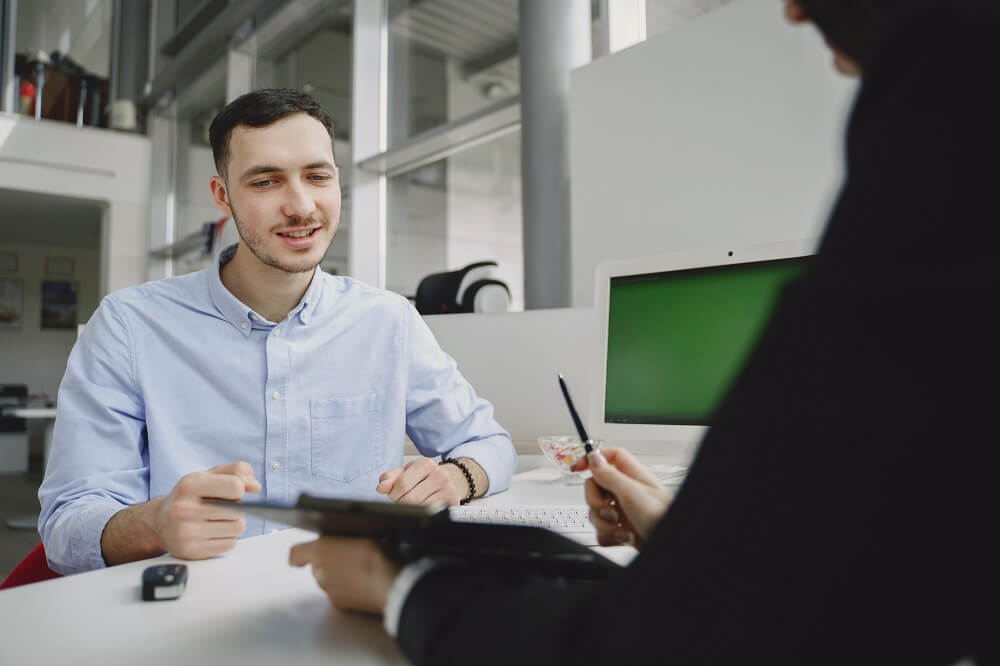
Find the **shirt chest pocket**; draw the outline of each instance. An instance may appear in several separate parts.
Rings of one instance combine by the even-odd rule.
[[[383,465],[384,443],[380,395],[373,391],[355,396],[330,398],[310,401],[311,439],[311,463],[313,475],[344,483],[348,483]]]

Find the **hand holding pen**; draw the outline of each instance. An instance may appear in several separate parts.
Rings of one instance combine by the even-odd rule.
[[[618,448],[605,448],[601,451],[595,451],[572,401],[564,378],[559,374],[559,383],[579,436],[588,454],[573,466],[573,471],[591,470],[592,476],[585,484],[585,497],[590,510],[589,518],[597,531],[598,543],[603,546],[630,544],[637,548],[641,548],[649,534],[665,513],[670,503],[671,495],[660,483],[654,474],[646,468],[628,451]]]
[[[585,499],[590,508],[589,519],[596,529],[599,545],[606,546],[628,544],[640,549],[650,533],[666,512],[671,500],[671,494],[658,480],[654,474],[646,468],[626,449],[606,447],[599,451],[594,451],[574,466],[573,471],[591,470],[592,477],[585,482]]]

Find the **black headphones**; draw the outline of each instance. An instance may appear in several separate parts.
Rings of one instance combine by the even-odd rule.
[[[510,292],[506,284],[494,277],[494,270],[497,266],[496,261],[483,261],[470,264],[462,269],[429,275],[420,282],[415,297],[415,306],[420,314],[437,314],[467,312],[501,312],[509,310]]]

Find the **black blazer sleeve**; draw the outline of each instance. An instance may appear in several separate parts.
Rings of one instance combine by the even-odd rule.
[[[869,68],[848,129],[848,176],[819,253],[804,278],[786,289],[765,332],[717,413],[680,492],[645,548],[619,579],[601,587],[575,587],[557,581],[495,576],[461,567],[437,571],[418,582],[404,606],[399,639],[405,653],[417,664],[679,663],[948,664],[968,654],[987,662],[997,654],[992,622],[998,590],[992,533],[998,524],[997,398],[1000,288],[997,202],[1000,109],[996,94],[998,11],[986,3],[913,2],[936,11],[914,12]]]

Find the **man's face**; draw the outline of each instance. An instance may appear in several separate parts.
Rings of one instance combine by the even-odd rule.
[[[845,54],[835,45],[827,39],[826,43],[833,53],[834,57],[834,67],[841,73],[848,76],[860,76],[862,72],[860,65],[854,60]],[[786,17],[790,22],[798,24],[806,23],[810,21],[809,17],[796,0],[786,0],[785,7],[785,13]]]
[[[311,271],[321,262],[331,244],[339,224],[341,201],[338,172],[335,165],[330,136],[319,121],[303,112],[284,118],[269,126],[261,128],[238,126],[231,133],[229,143],[230,157],[224,181],[217,176],[212,179],[212,193],[221,210],[233,218],[242,242],[262,264],[290,273]]]

